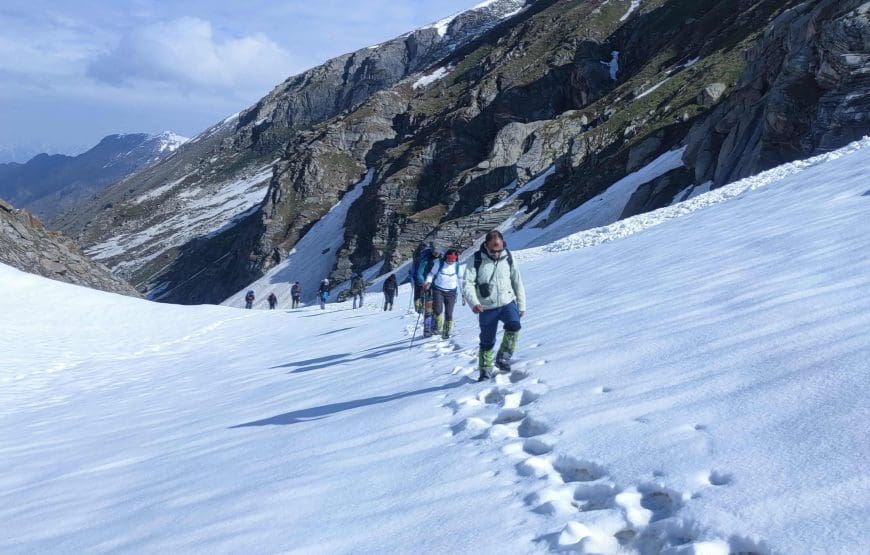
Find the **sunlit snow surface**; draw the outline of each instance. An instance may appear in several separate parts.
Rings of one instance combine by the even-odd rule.
[[[459,306],[456,338],[408,345],[417,315],[405,314],[409,291],[404,287],[392,314],[379,311],[379,294],[370,294],[365,308],[354,311],[346,304],[291,312],[159,305],[49,281],[0,266],[0,461],[0,553],[54,552],[529,553],[565,550],[590,553],[866,553],[869,547],[870,481],[867,473],[870,364],[870,223],[869,146],[866,141],[814,161],[788,166],[736,193],[719,189],[661,211],[632,219],[630,236],[611,226],[611,242],[585,242],[594,229],[516,255],[527,285],[529,303],[514,373],[483,384],[472,383],[477,328],[470,312]]]

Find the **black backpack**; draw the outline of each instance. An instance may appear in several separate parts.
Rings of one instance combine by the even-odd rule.
[[[481,250],[476,251],[474,255],[474,266],[476,273],[478,272],[480,267],[482,263],[482,257],[483,251],[481,246]],[[505,247],[507,254],[507,261],[512,272],[513,266],[514,264],[511,252]]]

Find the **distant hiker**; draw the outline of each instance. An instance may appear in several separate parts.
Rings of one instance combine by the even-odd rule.
[[[246,309],[252,309],[254,300],[255,300],[255,295],[253,290],[248,290],[245,297],[246,305]]]
[[[277,297],[274,292],[271,292],[268,298],[268,302],[269,304],[270,310],[274,310],[276,308],[278,300]]]
[[[511,254],[507,249],[502,235],[497,229],[488,232],[480,250],[475,253],[473,263],[468,265],[465,272],[464,296],[474,312],[479,315],[480,339],[478,358],[479,366],[479,382],[492,374],[493,362],[493,349],[495,345],[499,321],[504,323],[504,333],[501,344],[495,359],[496,366],[503,372],[510,372],[510,361],[516,349],[521,324],[520,320],[524,316],[526,307],[525,291],[520,274]]]
[[[412,269],[414,288],[414,300],[417,313],[424,313],[423,285],[435,262],[439,260],[441,255],[441,249],[437,244],[433,243],[429,247],[425,247],[420,250],[417,257],[412,261]]]
[[[397,292],[398,286],[396,275],[392,274],[383,282],[383,291],[385,299],[384,307],[384,311],[393,310],[394,299]]]
[[[320,307],[323,311],[325,308],[327,299],[329,298],[330,283],[328,278],[325,278],[321,281],[319,289]]]
[[[291,286],[292,308],[295,309],[300,306],[301,298],[301,284],[297,281]]]
[[[363,306],[365,287],[365,282],[360,274],[354,274],[351,281],[350,293],[353,297],[353,309],[360,308]]]
[[[451,248],[445,254],[444,258],[435,263],[432,269],[426,278],[423,287],[428,291],[431,287],[433,299],[434,317],[430,330],[424,327],[424,338],[440,332],[443,339],[449,339],[453,326],[453,314],[455,303],[460,294],[460,283],[461,269],[458,260],[459,253]]]

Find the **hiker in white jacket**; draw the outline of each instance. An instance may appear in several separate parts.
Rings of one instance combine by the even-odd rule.
[[[495,345],[499,321],[503,322],[505,331],[494,364],[503,372],[510,372],[510,361],[516,349],[521,323],[526,307],[525,291],[520,274],[511,254],[506,248],[502,234],[497,230],[492,230],[487,234],[484,242],[479,251],[474,254],[473,263],[469,263],[465,271],[464,298],[479,317],[480,335],[479,358],[479,382],[492,374],[493,362],[493,349]]]
[[[430,334],[440,332],[444,339],[449,338],[453,328],[453,313],[456,301],[460,296],[461,266],[458,261],[458,252],[452,249],[447,251],[444,257],[434,263],[432,269],[426,278],[423,287],[427,291],[431,288],[433,297],[434,313],[434,329],[430,330]]]

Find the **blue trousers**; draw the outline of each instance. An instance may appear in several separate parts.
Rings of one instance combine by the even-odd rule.
[[[498,324],[500,321],[504,323],[504,330],[520,332],[521,326],[519,311],[515,301],[507,305],[485,311],[479,314],[480,340],[480,347],[484,350],[492,350],[495,345],[498,328]]]

